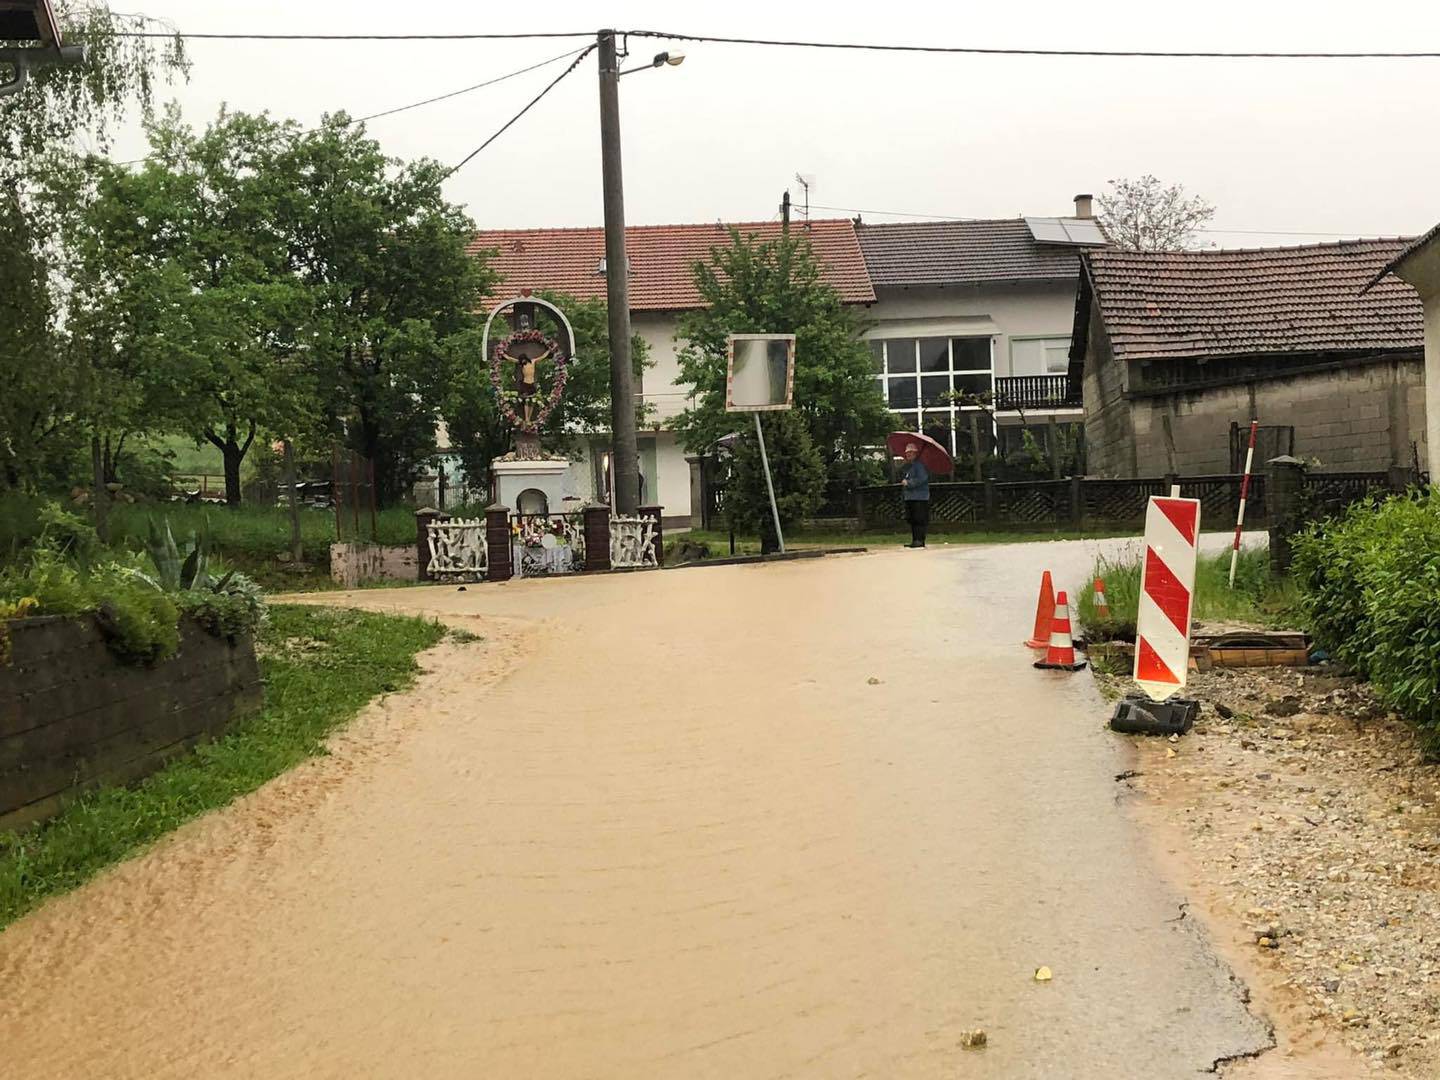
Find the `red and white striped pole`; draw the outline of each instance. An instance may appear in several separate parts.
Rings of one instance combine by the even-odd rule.
[[[1229,587],[1233,590],[1234,586],[1242,532],[1258,429],[1258,419],[1252,419],[1237,516],[1237,520],[1232,549],[1232,558],[1229,573]]]

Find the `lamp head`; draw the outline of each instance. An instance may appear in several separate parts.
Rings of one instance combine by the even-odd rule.
[[[683,53],[662,52],[656,54],[652,62],[652,66],[657,67],[664,65],[677,66],[684,62],[685,56]]]

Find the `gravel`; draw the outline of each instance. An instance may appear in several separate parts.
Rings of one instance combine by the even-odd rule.
[[[1345,1042],[1391,1076],[1440,1077],[1440,767],[1425,763],[1413,731],[1378,704],[1365,684],[1327,667],[1304,669],[1217,670],[1193,675],[1186,693],[1202,701],[1201,717],[1192,733],[1177,741],[1141,738],[1137,788],[1155,796],[1190,837],[1197,866],[1246,920],[1245,931],[1285,981],[1304,992],[1313,1018],[1337,1029]],[[1096,673],[1113,693],[1121,681]]]

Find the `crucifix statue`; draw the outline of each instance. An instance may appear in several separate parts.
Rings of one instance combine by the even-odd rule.
[[[539,363],[551,357],[551,348],[543,341],[509,341],[504,354],[514,363],[516,388],[522,407],[522,415],[527,425],[534,421],[534,399],[538,391],[537,368]],[[517,332],[531,330],[534,326],[533,305],[516,305],[514,325]]]

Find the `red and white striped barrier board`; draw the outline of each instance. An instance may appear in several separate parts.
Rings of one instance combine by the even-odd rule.
[[[1158,701],[1165,699],[1182,687],[1186,680],[1201,504],[1195,499],[1172,497],[1151,497],[1146,511],[1145,546],[1133,679],[1149,697]]]

